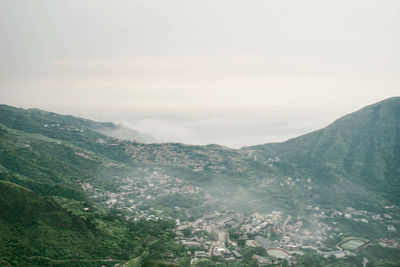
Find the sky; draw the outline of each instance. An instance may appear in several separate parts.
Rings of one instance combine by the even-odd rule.
[[[400,1],[396,0],[296,0],[288,1],[248,0],[201,0],[121,0],[117,1],[101,0],[0,0],[0,103],[26,108],[38,108],[63,114],[70,114],[99,121],[113,121],[149,134],[161,141],[201,144],[215,143],[235,148],[243,146],[282,141],[326,126],[339,117],[389,97],[400,96]]]

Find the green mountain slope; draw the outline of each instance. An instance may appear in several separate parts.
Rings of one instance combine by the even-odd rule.
[[[172,243],[172,222],[163,220],[134,222],[123,219],[165,215],[184,219],[196,220],[209,210],[228,210],[246,213],[280,210],[293,216],[310,216],[309,207],[319,206],[330,212],[336,209],[343,210],[352,207],[384,214],[386,205],[400,205],[400,98],[391,98],[343,117],[324,129],[280,143],[260,145],[236,150],[217,145],[198,146],[175,143],[147,144],[113,138],[98,129],[115,127],[70,116],[64,116],[38,110],[24,110],[2,105],[0,112],[0,263],[4,265],[106,266],[136,258],[133,262],[145,262],[150,259],[163,259],[163,253],[174,251],[175,255],[184,256],[186,252]],[[339,221],[344,232],[358,233],[370,231],[373,238],[378,238],[386,229],[384,224],[369,223],[358,229],[353,222],[341,217]],[[397,216],[391,220],[397,227]]]
[[[92,221],[74,215],[61,207],[54,199],[47,197],[42,197],[38,196],[31,191],[23,187],[8,182],[0,181],[0,238],[1,246],[0,259],[13,265],[35,264],[39,265],[44,264],[61,264],[65,262],[66,267],[69,259],[105,259],[106,255],[100,255],[98,248],[102,247],[103,252],[106,248],[101,244],[106,240],[107,236],[105,232],[99,231]],[[109,250],[110,253],[115,253],[116,251]],[[83,261],[76,262],[85,265]]]
[[[150,143],[158,141],[151,136],[132,129],[109,122],[97,122],[68,115],[62,115],[37,109],[22,109],[0,104],[0,122],[10,128],[26,131],[40,132],[47,135],[53,133],[54,135],[54,129],[61,128],[65,128],[69,134],[75,133],[75,137],[79,136],[79,133],[85,130],[90,130],[107,136],[124,140],[134,140],[141,143]],[[64,134],[55,135],[52,137],[66,137],[65,131]]]
[[[70,116],[63,116],[43,111],[17,109],[6,106],[0,107],[1,122],[12,131],[17,130],[19,134],[35,138],[41,138],[42,157],[49,158],[38,164],[32,161],[33,156],[16,153],[8,156],[4,153],[2,164],[8,172],[13,172],[25,176],[40,171],[36,178],[49,179],[70,174],[67,180],[76,182],[79,176],[83,181],[102,181],[106,187],[112,176],[123,176],[127,173],[144,167],[156,168],[164,173],[183,178],[203,187],[232,206],[242,206],[250,203],[255,207],[266,204],[289,208],[297,205],[318,204],[348,206],[355,202],[371,207],[400,203],[400,167],[399,159],[400,149],[399,108],[400,98],[391,98],[343,117],[324,129],[284,142],[248,147],[237,150],[215,145],[203,146],[193,146],[176,143],[156,144],[142,144],[110,138],[92,129],[95,123]],[[302,185],[295,187],[282,187],[288,177],[298,179]],[[54,175],[49,174],[55,165],[64,166]],[[13,146],[15,142],[14,134],[8,134],[10,140],[8,146]],[[13,163],[21,165],[21,170],[13,169]],[[33,173],[26,168],[32,165]],[[39,151],[37,145],[32,151]],[[306,183],[307,179],[311,179],[311,184]],[[309,186],[312,190],[304,190]]]
[[[287,175],[293,175],[300,174],[311,179],[319,188],[320,201],[331,196],[330,203],[336,199],[331,193],[340,194],[336,197],[350,197],[349,203],[353,200],[378,201],[384,199],[400,205],[400,97],[395,97],[366,107],[357,112],[344,116],[325,128],[281,143],[268,144],[244,148],[244,150],[251,151],[264,159],[279,157],[282,161],[280,169]]]
[[[143,259],[159,258],[162,252],[173,245],[172,223],[167,221],[139,222],[135,223],[126,221],[113,215],[96,211],[79,212],[79,210],[72,210],[61,207],[53,197],[42,197],[37,195],[30,190],[12,183],[0,180],[0,262],[2,266],[111,266],[142,255]],[[152,239],[152,245],[147,244]]]
[[[119,186],[118,180],[135,171],[123,162],[131,160],[124,150],[125,143],[82,126],[78,127],[76,122],[54,121],[40,121],[37,116],[31,117],[30,112],[17,109],[17,114],[10,113],[6,119],[2,119],[10,128],[0,123],[0,265],[24,266],[112,266],[140,256],[139,261],[143,263],[151,259],[163,259],[163,253],[170,251],[175,245],[173,241],[172,222],[163,220],[133,222],[124,219],[120,211],[105,209],[98,203],[94,203],[81,188],[82,183],[89,183],[104,192],[106,189],[112,191]]]
[[[106,188],[112,185],[111,175],[117,175],[126,172],[127,167],[120,163],[115,162],[103,156],[84,149],[68,142],[63,141],[47,137],[39,134],[10,129],[0,123],[0,179],[13,182],[29,188],[39,194],[54,195],[81,200],[88,198],[78,187],[80,182],[89,182],[100,183]]]

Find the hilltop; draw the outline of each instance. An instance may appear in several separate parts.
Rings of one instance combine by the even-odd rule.
[[[350,202],[354,200],[380,203],[380,197],[393,204],[400,205],[400,199],[400,151],[400,97],[394,97],[366,107],[354,113],[344,116],[325,128],[287,141],[282,143],[268,144],[244,148],[244,150],[257,154],[261,158],[265,159],[277,157],[286,165],[280,168],[288,175],[300,174],[311,178],[320,188],[321,201],[325,200],[321,198],[333,197],[332,192],[337,193],[336,198],[344,197]]]
[[[67,115],[61,115],[51,112],[44,111],[39,109],[25,109],[17,108],[2,104],[4,105],[0,105],[0,116],[1,120],[0,123],[7,125],[11,128],[26,131],[35,131],[45,125],[49,128],[59,125],[68,125],[72,131],[82,128],[86,128],[110,137],[142,143],[153,143],[158,141],[151,136],[130,128],[124,126],[120,124],[116,124],[111,122],[97,122],[90,120]]]

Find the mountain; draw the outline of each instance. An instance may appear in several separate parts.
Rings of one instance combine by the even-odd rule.
[[[380,102],[343,117],[323,129],[283,142],[233,149],[217,145],[198,146],[175,143],[156,143],[148,144],[134,141],[130,138],[118,139],[104,129],[120,129],[112,123],[99,123],[79,118],[33,109],[20,109],[4,105],[0,106],[0,249],[0,262],[4,265],[35,265],[96,266],[100,263],[107,266],[129,260],[133,265],[154,259],[153,264],[164,264],[157,261],[169,259],[170,253],[186,267],[191,259],[185,247],[173,243],[172,220],[178,219],[186,224],[195,223],[207,214],[242,214],[248,217],[255,213],[275,214],[279,211],[304,223],[310,232],[324,224],[329,225],[336,237],[326,243],[332,250],[342,239],[338,232],[348,237],[359,236],[367,239],[392,238],[400,241],[398,233],[387,229],[399,228],[400,179],[400,97]],[[388,254],[397,263],[396,249],[388,250],[376,246],[366,254],[370,258],[374,251],[381,251],[374,262],[381,262]],[[240,253],[245,252],[242,267],[254,261],[253,255],[244,244]],[[269,233],[277,238],[276,232],[282,225],[276,222]],[[232,238],[241,236],[229,227]],[[354,210],[354,220],[345,217]],[[193,234],[190,227],[184,235]],[[231,224],[235,225],[241,219],[236,219]],[[94,252],[90,244],[99,249]],[[333,214],[342,214],[339,219]]]
[[[112,266],[123,263],[131,258],[140,257],[144,260],[160,257],[160,253],[173,246],[173,240],[172,223],[167,221],[149,222],[130,222],[108,212],[98,210],[94,207],[81,202],[62,201],[48,196],[44,197],[36,194],[30,190],[10,182],[0,181],[0,262],[2,266]],[[60,206],[59,202],[68,203],[68,208]],[[147,244],[152,239],[152,245]]]
[[[48,112],[38,109],[22,109],[0,104],[0,123],[7,125],[11,128],[29,131],[35,131],[35,129],[42,128],[45,124],[49,128],[59,125],[68,126],[72,132],[82,128],[86,128],[100,133],[110,137],[142,143],[153,143],[158,141],[147,134],[142,133],[138,131],[119,124],[115,124],[111,122],[97,122],[68,115],[60,115],[52,112]]]
[[[352,200],[371,202],[385,199],[396,205],[400,204],[400,97],[394,97],[366,107],[358,111],[340,118],[326,128],[281,143],[267,144],[243,148],[243,150],[252,152],[264,159],[278,157],[281,161],[281,171],[288,175],[300,174],[305,177],[309,177],[319,186],[319,200],[324,202],[323,198],[332,197],[331,202],[344,197],[351,203]],[[335,198],[332,193],[338,193]]]
[[[216,145],[201,146],[185,145],[177,143],[145,144],[110,138],[93,128],[105,125],[69,116],[64,116],[37,110],[26,110],[3,106],[0,109],[3,136],[8,142],[2,142],[4,152],[0,159],[5,172],[34,177],[41,182],[73,186],[80,182],[94,182],[109,189],[115,181],[112,177],[121,177],[133,172],[143,172],[143,168],[157,169],[159,172],[180,177],[203,188],[219,198],[231,207],[263,207],[267,209],[273,206],[297,210],[298,201],[304,205],[312,204],[349,206],[354,204],[370,208],[375,208],[393,204],[400,205],[400,157],[398,157],[400,150],[400,97],[395,97],[364,108],[341,118],[325,128],[284,142],[246,147],[238,150]],[[288,177],[299,181],[296,186],[282,187],[287,181]],[[47,157],[39,164],[33,160],[35,152],[37,157]],[[14,152],[7,148],[14,147]]]
[[[80,190],[79,183],[84,181],[89,182],[95,180],[104,184],[110,183],[106,177],[109,177],[110,173],[117,174],[123,172],[123,168],[121,163],[117,163],[103,156],[81,148],[82,136],[78,136],[77,143],[74,144],[49,137],[29,131],[26,132],[12,129],[0,124],[0,169],[1,179],[13,182],[29,188],[39,194],[50,195],[56,195],[71,198],[82,201],[88,200],[87,196]]]
[[[144,263],[152,259],[162,259],[162,253],[173,248],[173,224],[170,220],[146,221],[135,222],[126,220],[118,210],[103,209],[102,205],[91,199],[83,187],[89,184],[104,191],[118,188],[118,178],[135,172],[123,162],[129,157],[121,155],[119,148],[125,142],[109,137],[82,125],[80,119],[69,118],[69,122],[62,117],[58,119],[43,119],[47,116],[33,116],[31,110],[23,110],[6,107],[8,113],[2,113],[1,121],[13,128],[0,123],[0,266],[111,266],[139,256],[138,262]]]

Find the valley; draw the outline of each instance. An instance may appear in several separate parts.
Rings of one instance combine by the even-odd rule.
[[[0,179],[7,184],[4,196],[13,200],[14,191],[23,192],[25,202],[12,202],[0,216],[1,244],[0,262],[5,265],[25,265],[38,260],[50,266],[95,266],[100,261],[106,266],[124,265],[129,266],[166,266],[171,265],[190,266],[395,266],[399,263],[400,221],[400,98],[391,98],[344,117],[323,129],[285,142],[233,149],[218,145],[199,146],[176,143],[141,143],[136,140],[135,133],[124,130],[124,140],[105,134],[118,127],[112,124],[107,124],[35,110],[24,110],[3,105],[0,109]],[[16,225],[18,213],[8,217],[10,210],[23,210],[30,201],[37,203],[50,201],[50,213],[59,214],[50,222],[43,215],[30,217]],[[24,232],[28,238],[21,241],[18,232]],[[42,210],[41,205],[32,204],[32,209]],[[55,247],[46,248],[52,241]],[[95,244],[96,254],[90,244]],[[43,237],[35,241],[37,234]],[[36,245],[40,250],[30,249]]]
[[[364,210],[357,210],[351,207],[343,209],[329,209],[308,205],[301,216],[292,216],[280,210],[273,210],[269,213],[251,212],[239,212],[234,209],[226,209],[219,203],[220,199],[212,196],[199,186],[193,186],[187,181],[147,169],[142,169],[143,174],[147,172],[148,176],[121,179],[121,185],[115,192],[102,192],[88,184],[82,184],[82,188],[88,193],[95,202],[99,201],[100,205],[117,209],[123,214],[127,220],[154,220],[167,219],[176,221],[175,236],[175,243],[188,248],[186,257],[190,259],[191,265],[203,259],[227,262],[243,262],[242,253],[249,247],[265,250],[264,256],[252,257],[260,264],[278,264],[283,260],[287,261],[288,266],[297,266],[300,257],[310,249],[326,259],[331,255],[338,259],[355,258],[365,246],[372,245],[399,249],[398,242],[391,238],[398,238],[397,231],[394,225],[399,225],[400,221],[399,212],[396,206],[384,206],[385,213],[376,213]],[[364,229],[372,228],[378,231],[373,234],[366,234],[355,228],[360,227]],[[175,264],[182,259],[170,251],[169,256]],[[353,235],[361,235],[365,241],[360,243],[351,240],[356,239]],[[290,185],[292,179],[288,178],[286,185]],[[367,235],[371,240],[365,239]]]

